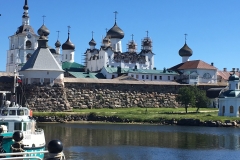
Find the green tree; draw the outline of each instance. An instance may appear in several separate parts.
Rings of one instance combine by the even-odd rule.
[[[209,106],[210,102],[209,98],[206,96],[206,91],[205,91],[198,89],[198,91],[196,95],[196,105],[197,109],[196,112],[200,111],[199,110],[199,108],[207,108]]]
[[[196,86],[186,86],[179,89],[178,94],[176,98],[176,101],[182,103],[184,105],[186,113],[187,113],[188,106],[197,107],[197,113],[199,110],[199,108],[205,108],[209,105],[210,101],[208,97],[206,96],[206,92],[203,90],[198,89]]]
[[[195,88],[186,86],[185,86],[181,88],[180,88],[178,92],[178,95],[176,97],[176,101],[182,103],[184,105],[186,113],[187,113],[188,106],[190,105],[195,106],[195,96],[194,92]]]

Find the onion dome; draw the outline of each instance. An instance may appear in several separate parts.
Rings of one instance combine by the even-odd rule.
[[[183,47],[179,50],[179,55],[182,57],[188,57],[192,56],[193,51],[189,48],[187,44],[185,43]]]
[[[103,43],[110,43],[110,40],[108,36],[107,36],[103,39]]]
[[[133,41],[131,41],[128,46],[130,50],[131,49],[136,49],[136,43]]]
[[[90,42],[89,43],[90,46],[96,46],[96,43],[93,38],[92,38]]]
[[[143,46],[151,46],[151,40],[147,39],[143,41]]]
[[[50,32],[47,27],[43,24],[38,30],[37,32],[41,37],[41,35],[46,36],[47,36],[51,33]]]
[[[230,75],[228,81],[239,81],[239,77],[235,74],[231,74],[233,75]]]
[[[28,10],[29,8],[27,4],[27,0],[25,0],[25,3],[23,7],[24,10]]]
[[[58,39],[56,43],[55,44],[56,49],[57,48],[61,46],[61,44],[59,40]]]
[[[114,25],[107,33],[107,37],[108,36],[111,38],[115,38],[122,39],[124,37],[124,33],[123,30],[118,27],[116,21]]]
[[[75,45],[71,42],[69,36],[69,32],[68,34],[68,38],[66,42],[62,45],[62,49],[65,50],[75,50]]]

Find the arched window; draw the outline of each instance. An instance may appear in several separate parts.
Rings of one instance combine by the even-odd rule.
[[[13,63],[13,54],[11,54],[10,59],[10,63]]]
[[[30,53],[29,52],[26,56],[26,60],[28,61],[28,59],[33,55]]]
[[[233,113],[234,111],[234,110],[233,106],[230,106],[230,113]]]
[[[223,106],[222,109],[222,113],[225,113],[225,106]]]
[[[239,113],[239,117],[240,115],[240,105],[238,111]]]
[[[26,48],[31,48],[32,43],[30,42],[32,41],[27,40],[26,43]]]
[[[67,60],[67,55],[66,53],[65,59]]]
[[[72,60],[72,54],[70,54],[70,60]]]
[[[236,84],[236,89],[238,89],[238,84]]]

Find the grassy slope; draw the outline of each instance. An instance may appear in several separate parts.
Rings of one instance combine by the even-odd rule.
[[[175,119],[177,120],[185,118],[188,119],[199,119],[202,121],[212,120],[215,121],[220,121],[224,122],[226,120],[240,120],[240,118],[234,117],[228,117],[218,116],[218,110],[213,108],[203,108],[199,109],[200,113],[196,113],[196,108],[189,108],[188,111],[187,115],[184,108],[146,108],[120,108],[118,109],[83,109],[75,110],[72,112],[34,112],[34,116],[54,116],[52,115],[63,116],[72,114],[79,115],[87,115],[91,113],[96,113],[96,115],[103,116],[116,116],[123,119],[128,119],[132,121],[157,121],[160,119]]]

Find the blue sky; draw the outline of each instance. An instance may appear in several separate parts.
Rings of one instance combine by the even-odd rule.
[[[57,30],[61,31],[59,40],[63,44],[67,38],[67,25],[71,26],[71,31],[70,39],[76,45],[75,56],[75,62],[82,63],[82,56],[85,51],[89,47],[88,43],[91,39],[91,32],[94,31],[94,38],[97,43],[97,49],[101,44],[102,36],[105,36],[106,28],[110,29],[114,23],[114,11],[118,11],[117,20],[117,25],[124,31],[125,36],[122,40],[123,51],[126,51],[126,45],[131,38],[132,33],[138,45],[138,52],[141,48],[141,41],[146,35],[146,31],[149,31],[149,35],[153,42],[153,51],[155,54],[155,65],[157,69],[169,68],[181,62],[181,58],[178,54],[179,49],[184,45],[184,33],[188,34],[187,39],[187,43],[194,52],[190,60],[202,60],[208,63],[213,62],[215,67],[221,70],[226,67],[229,71],[233,68],[240,68],[239,62],[240,48],[240,13],[239,8],[240,4],[240,0],[133,0],[129,1],[125,0],[93,0],[89,1],[85,0],[28,0],[30,20],[30,25],[35,29],[35,34],[43,23],[42,16],[45,15],[45,24],[50,31],[49,40],[49,45],[53,47],[57,39]],[[6,71],[6,56],[9,45],[8,36],[13,35],[21,24],[21,18],[23,14],[23,8],[24,0],[1,0],[0,3],[0,34],[0,51],[1,55],[0,62],[0,71]]]

